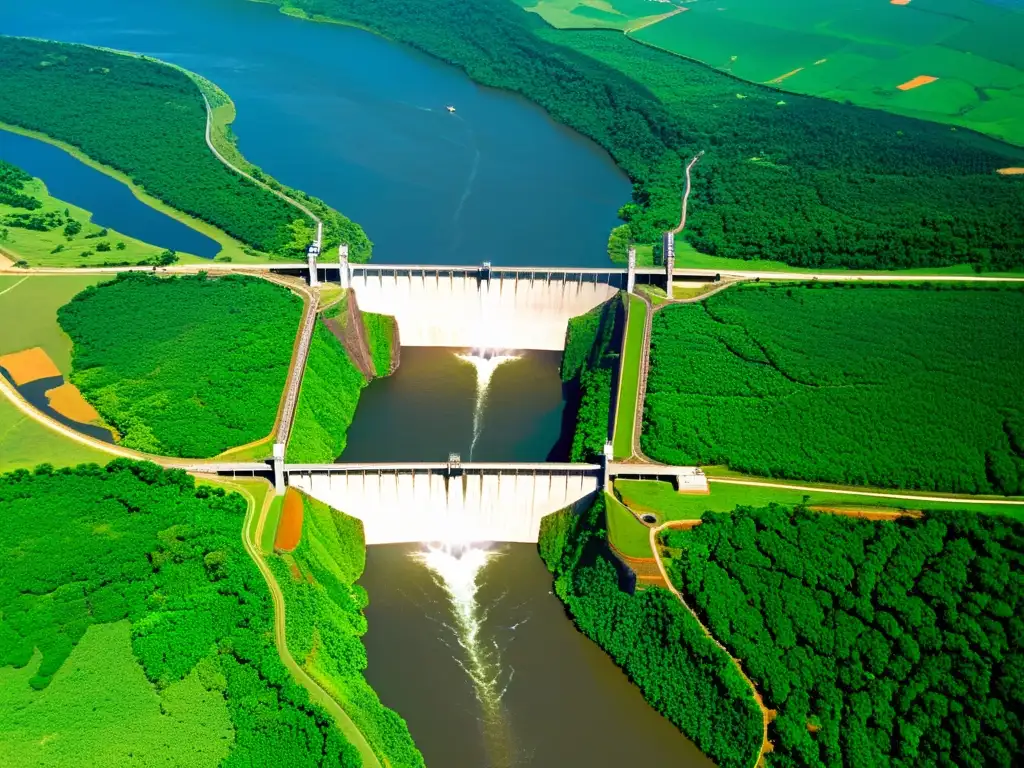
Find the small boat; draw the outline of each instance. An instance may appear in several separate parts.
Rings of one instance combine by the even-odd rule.
[[[449,113],[453,113],[457,112],[455,107],[451,105],[447,105],[446,108]]]

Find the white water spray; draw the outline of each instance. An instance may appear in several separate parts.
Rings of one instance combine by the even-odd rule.
[[[473,434],[468,459],[472,460],[475,448],[483,428],[483,416],[488,392],[492,378],[498,367],[505,363],[518,359],[519,356],[492,350],[475,350],[471,353],[456,355],[462,360],[475,367],[477,380],[473,422]]]
[[[454,617],[454,625],[450,626],[458,645],[464,652],[464,658],[454,657],[469,677],[483,713],[483,729],[491,764],[497,768],[511,764],[511,738],[501,699],[511,678],[505,679],[499,659],[500,648],[495,641],[489,643],[481,638],[481,631],[488,615],[478,601],[479,577],[488,562],[501,555],[485,546],[457,543],[431,544],[425,551],[414,553],[411,557],[425,565],[432,574],[436,583],[447,595]]]

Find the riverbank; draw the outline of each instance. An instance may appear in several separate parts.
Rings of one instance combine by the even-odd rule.
[[[0,57],[4,62],[10,96],[0,113],[4,125],[61,147],[77,158],[131,186],[137,198],[217,240],[223,246],[219,258],[232,260],[271,254],[278,257],[303,258],[308,243],[316,237],[318,219],[324,221],[328,243],[351,239],[356,259],[368,259],[370,244],[360,228],[321,202],[283,186],[245,161],[230,140],[228,126],[235,109],[229,97],[207,80],[176,65],[108,49],[16,38],[0,38]],[[68,81],[87,67],[89,88],[70,88]],[[112,121],[103,120],[110,103],[131,103]],[[26,69],[26,58],[48,61],[44,72]],[[193,130],[206,126],[209,136],[206,143],[197,143]],[[165,134],[157,141],[149,126],[161,123]],[[207,98],[213,98],[220,110],[215,119]],[[75,107],[91,115],[84,120]],[[221,154],[227,151],[240,167]],[[168,98],[159,100],[160,87]]]

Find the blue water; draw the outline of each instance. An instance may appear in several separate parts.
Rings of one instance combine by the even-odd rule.
[[[45,182],[52,196],[93,212],[93,223],[157,246],[206,258],[215,257],[221,248],[217,242],[139,201],[127,186],[81,162],[57,147],[38,140],[0,130],[0,158],[17,166]]]
[[[631,184],[598,146],[552,122],[541,110],[518,97],[475,85],[460,72],[427,57],[352,28],[306,22],[282,16],[273,7],[237,0],[47,0],[47,2],[0,2],[0,33],[42,37],[127,49],[175,62],[213,80],[232,96],[240,112],[234,127],[243,154],[282,182],[320,197],[362,225],[375,244],[375,261],[389,263],[478,263],[487,259],[498,265],[607,265],[606,242],[618,208],[630,198]],[[449,103],[458,108],[454,116],[444,109]]]

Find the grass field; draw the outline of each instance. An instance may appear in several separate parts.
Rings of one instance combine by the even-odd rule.
[[[220,691],[208,685],[207,666],[202,662],[188,676],[160,691],[146,679],[143,669],[133,654],[129,622],[92,625],[46,689],[37,692],[28,684],[43,659],[38,651],[29,664],[21,669],[0,667],[0,749],[4,765],[11,768],[106,765],[186,765],[197,768],[218,766],[227,756],[235,739],[226,701]]]
[[[976,0],[917,0],[904,6],[884,2],[847,6],[822,0],[782,0],[768,5],[758,0],[735,0],[726,7],[708,0],[696,0],[683,12],[636,30],[630,35],[641,42],[697,60],[748,81],[772,85],[780,89],[970,128],[1016,144],[1024,143],[1024,10],[987,4]],[[936,78],[924,86],[901,91],[897,86],[923,76]]]
[[[619,500],[615,495],[606,493],[605,500],[607,531],[609,542],[620,552],[628,557],[647,558],[652,557],[649,536],[649,529],[639,521],[633,515]]]
[[[71,341],[57,323],[57,309],[87,287],[113,278],[113,276],[91,275],[60,275],[56,276],[0,276],[0,355],[38,346],[44,349],[63,375],[69,373],[71,366]]]
[[[1024,291],[1012,289],[901,287],[818,283],[800,286],[745,284],[717,294],[701,303],[668,307],[654,316],[642,442],[646,455],[672,465],[727,465],[732,470],[762,477],[949,493],[1021,495],[1024,463],[1019,454],[1020,435],[1024,434],[1024,401],[1019,383],[1024,376],[1019,329],[1024,320]]]
[[[0,473],[20,469],[31,469],[43,463],[49,463],[56,467],[72,466],[83,463],[105,463],[112,458],[109,454],[90,448],[40,424],[20,411],[4,396],[0,395]]]
[[[618,459],[633,456],[633,431],[639,385],[644,329],[647,307],[643,300],[630,294],[629,298],[623,361],[621,361],[613,442],[614,457]]]
[[[677,10],[672,3],[659,0],[513,0],[524,9],[537,14],[552,26],[561,29],[605,29],[628,30],[649,24]]]
[[[259,544],[260,548],[265,554],[269,554],[273,552],[275,538],[283,507],[284,495],[275,496],[271,503],[264,525],[263,534]]]

